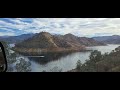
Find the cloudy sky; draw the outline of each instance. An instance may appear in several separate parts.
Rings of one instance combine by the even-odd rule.
[[[60,34],[65,35],[63,34],[71,33],[78,36],[84,36],[88,37],[99,36],[119,35],[120,35],[120,18],[0,18],[0,36],[6,36],[4,35],[10,36],[19,35],[29,33],[38,33],[42,31],[50,32],[51,33],[56,34]]]

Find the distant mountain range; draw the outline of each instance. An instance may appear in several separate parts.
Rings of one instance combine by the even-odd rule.
[[[11,44],[12,43],[17,43],[25,40],[35,35],[36,34],[31,33],[29,34],[24,34],[17,36],[0,36],[0,41],[5,41]]]
[[[111,36],[105,36],[97,37],[93,37],[94,40],[102,42],[108,44],[120,44],[120,36],[118,35],[115,35]]]
[[[40,51],[44,52],[51,51],[51,52],[55,51],[59,51],[74,50],[72,51],[76,50],[74,51],[79,50],[85,50],[85,46],[93,46],[104,45],[106,44],[93,40],[95,39],[83,37],[78,37],[74,35],[70,34],[62,35],[53,35],[47,32],[42,32],[40,33],[39,33],[21,42],[16,44],[14,50],[21,52],[40,52]]]

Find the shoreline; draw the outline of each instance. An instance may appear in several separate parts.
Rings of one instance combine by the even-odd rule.
[[[93,47],[100,46],[108,46],[108,44],[106,45],[100,45],[90,46],[84,47],[86,46],[81,47],[77,47],[67,48],[49,48],[45,49],[37,48],[19,48],[15,47],[11,48],[12,50],[21,54],[32,55],[37,56],[35,55],[39,55],[45,53],[55,53],[68,52],[83,52],[94,51],[87,48],[89,47]]]
[[[18,48],[13,48],[12,50],[21,54],[28,55],[34,55],[35,56],[46,53],[64,53],[71,52],[69,53],[74,52],[88,52],[93,50],[88,50],[85,48],[86,49],[82,49],[74,48],[76,49],[71,48],[65,49],[32,49]]]

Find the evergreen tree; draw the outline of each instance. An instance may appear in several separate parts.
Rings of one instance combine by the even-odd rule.
[[[76,68],[77,70],[81,70],[81,68],[82,64],[80,60],[78,60],[76,64]]]

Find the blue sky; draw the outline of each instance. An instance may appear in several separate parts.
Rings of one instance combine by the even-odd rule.
[[[47,32],[56,34],[60,34],[65,35],[63,34],[71,33],[78,36],[84,36],[88,37],[101,36],[118,35],[120,35],[120,18],[0,18],[0,36],[15,36],[28,33],[38,33],[42,31],[46,31]]]

